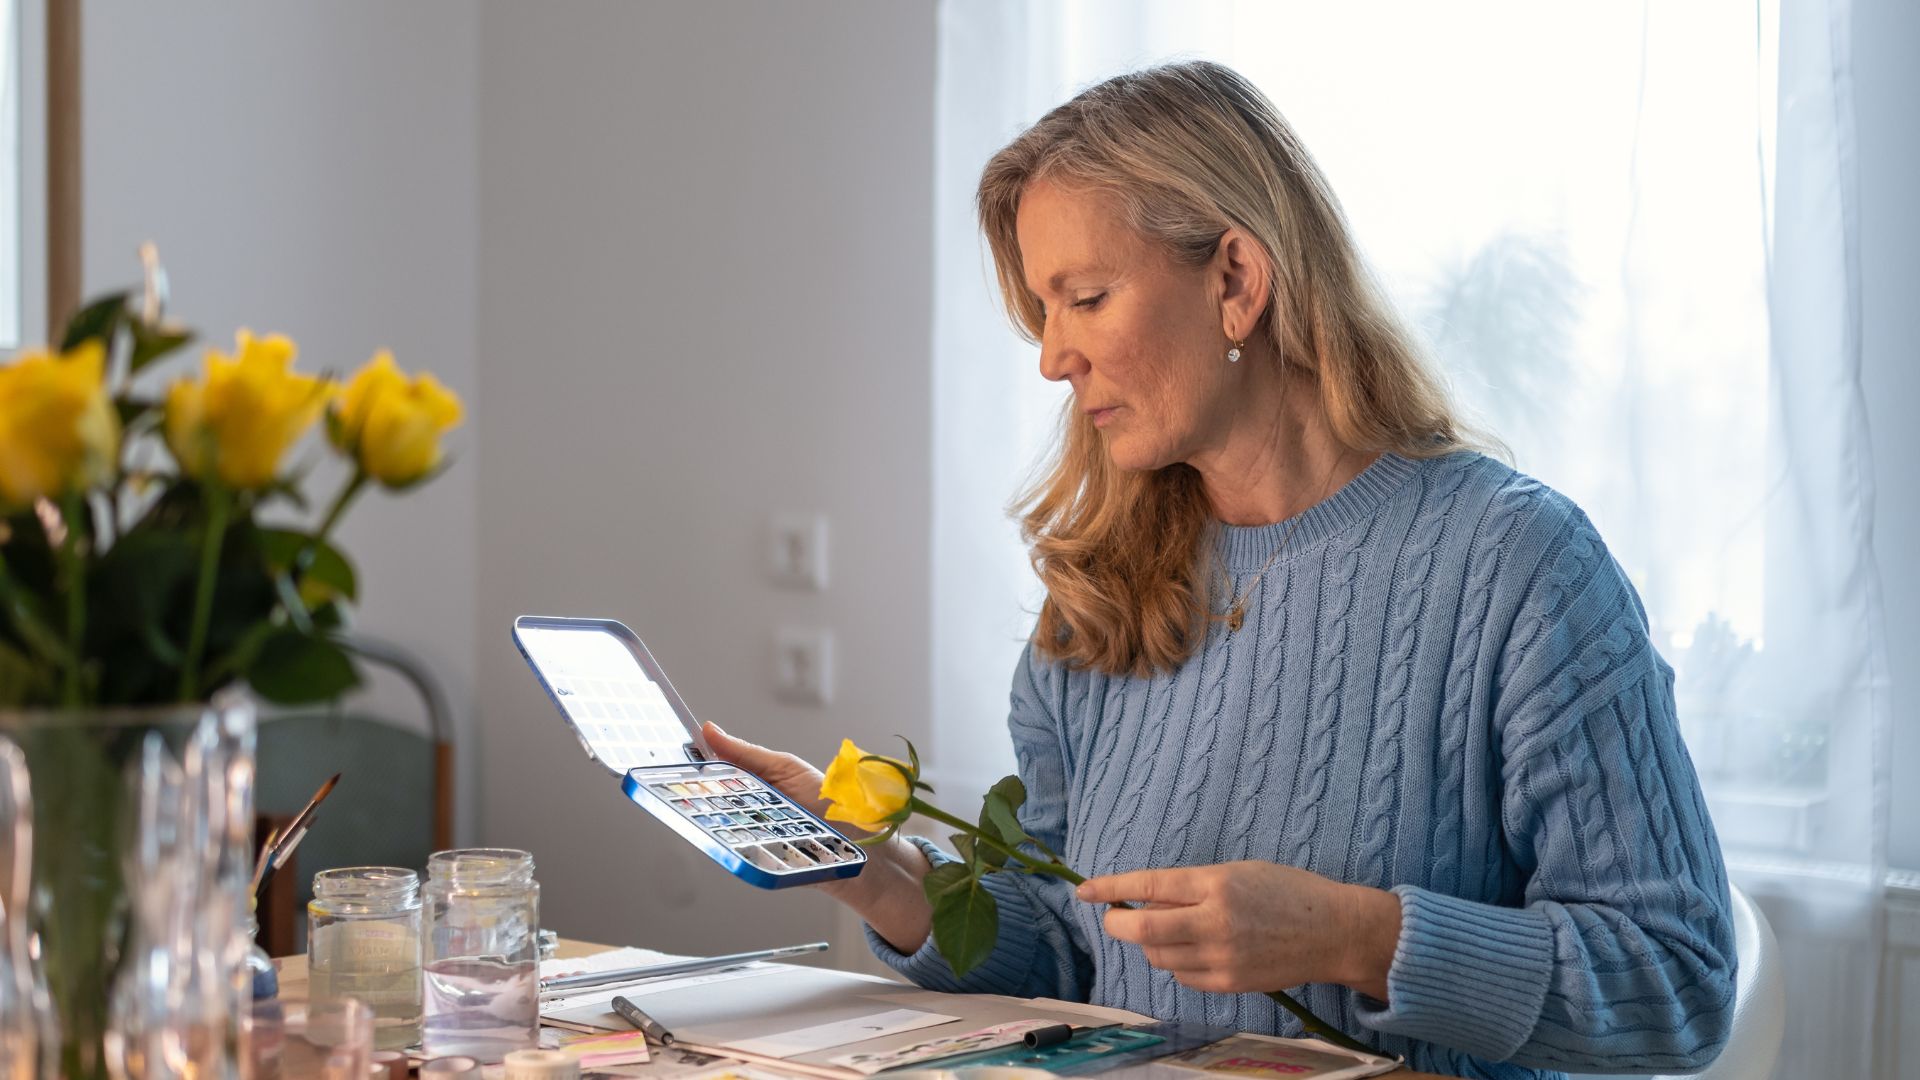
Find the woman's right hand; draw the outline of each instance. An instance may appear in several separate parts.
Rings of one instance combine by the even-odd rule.
[[[704,737],[716,756],[757,776],[784,794],[787,798],[825,820],[828,803],[820,797],[823,774],[806,761],[792,754],[774,750],[727,734],[717,725],[709,721],[704,724]],[[836,828],[856,839],[871,835],[847,824],[835,822]]]
[[[867,847],[867,864],[857,877],[823,883],[820,888],[852,908],[898,950],[909,955],[918,949],[930,932],[931,909],[921,885],[931,866],[918,848],[897,836],[886,843]],[[731,736],[709,721],[702,732],[714,755],[755,775],[825,821],[828,802],[819,796],[824,774],[799,757]],[[833,826],[849,838],[860,839],[873,834],[848,824],[834,821]]]

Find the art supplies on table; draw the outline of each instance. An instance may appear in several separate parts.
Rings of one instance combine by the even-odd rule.
[[[689,1080],[731,1067],[740,1067],[719,1056],[692,1051],[680,1046],[650,1048],[647,1062],[622,1065],[602,1065],[593,1069],[595,1075],[601,1076],[642,1078],[646,1080]]]
[[[670,1045],[676,1040],[671,1032],[623,996],[616,995],[611,1001],[614,1011],[633,1026],[642,1035],[643,1039],[651,1039],[665,1046]]]
[[[652,1060],[652,1051],[643,1032],[631,1031],[599,1034],[575,1034],[562,1039],[559,1049],[575,1058],[583,1072],[596,1071],[609,1066],[645,1064]]]
[[[762,962],[722,971],[587,988],[542,1001],[542,1022],[579,1031],[631,1033],[632,1025],[612,1008],[612,998],[620,995],[676,1037],[671,1047],[652,1047],[655,1058],[667,1050],[709,1053],[820,1080],[858,1080],[868,1074],[834,1061],[849,1054],[875,1057],[936,1039],[944,1032],[974,1032],[1000,1026],[1007,1043],[1017,1044],[1025,1031],[1064,1025],[1083,1027],[1094,1021],[1082,1006],[1037,1004],[1000,996],[939,994],[877,977],[825,969]],[[587,968],[634,967],[684,959],[641,950],[620,950],[581,960],[556,960],[543,963],[542,976],[553,977]],[[980,1049],[994,1043],[975,1039],[961,1048]]]
[[[1222,1077],[1296,1078],[1300,1080],[1358,1080],[1391,1072],[1403,1066],[1400,1060],[1347,1050],[1319,1040],[1285,1038],[1256,1034],[1238,1033],[1207,1041],[1204,1045],[1153,1056],[1146,1060],[1120,1060],[1093,1067],[1106,1080],[1201,1080],[1196,1074],[1204,1073]],[[1151,1025],[1141,1030],[1150,1032],[1182,1025]],[[1069,1075],[1087,1075],[1086,1067],[1064,1070]]]
[[[631,994],[639,987],[648,994],[771,975],[786,969],[770,962],[729,963],[711,967],[695,966],[710,958],[681,957],[638,948],[621,948],[585,958],[542,961],[540,1003],[543,1022],[579,1030],[626,1030],[611,1003],[615,996]],[[676,968],[688,969],[682,974],[656,974]],[[634,971],[648,972],[636,978],[620,973]]]
[[[340,781],[342,773],[335,773],[320,785],[316,792],[286,827],[270,832],[267,842],[263,844],[250,886],[253,895],[257,897],[273,874],[288,861],[309,830],[320,805],[330,794]]]
[[[863,1076],[1001,1048],[1022,1045],[1026,1035],[1039,1030],[1066,1027],[1043,1019],[1028,1019],[980,1028],[957,1034],[944,1035],[885,1051],[871,1051],[842,1054],[831,1059],[829,1063],[848,1068]]]
[[[1059,1076],[1107,1075],[1132,1066],[1144,1065],[1235,1036],[1231,1029],[1195,1024],[1148,1022],[1079,1028],[1064,1032],[1052,1027],[1027,1031],[1018,1043],[920,1062],[919,1068],[953,1071],[986,1069],[991,1068],[1015,1068],[1033,1070]]]
[[[757,962],[781,960],[827,950],[828,942],[816,943],[706,957],[679,959],[654,959],[664,955],[641,949],[613,950],[585,960],[564,962],[577,965],[579,969],[540,979],[542,996],[569,994],[590,988],[741,967]],[[621,962],[628,957],[632,958],[631,964]]]
[[[613,620],[519,616],[512,633],[520,651],[591,758],[621,778],[623,791],[630,799],[736,877],[762,888],[780,888],[854,876],[864,867],[866,854],[823,820],[744,769],[715,759],[695,719],[643,642],[629,628]]]
[[[961,1018],[955,1015],[902,1008],[896,1008],[803,1026],[746,1039],[736,1039],[726,1044],[728,1050],[766,1058],[787,1059],[906,1032],[953,1023]]]

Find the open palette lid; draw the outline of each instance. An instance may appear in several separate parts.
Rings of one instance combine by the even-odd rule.
[[[517,645],[591,757],[619,776],[638,768],[712,760],[698,723],[639,637],[618,621],[601,619],[522,616],[515,618],[513,633]]]

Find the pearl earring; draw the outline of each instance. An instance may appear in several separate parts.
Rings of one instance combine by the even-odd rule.
[[[1235,343],[1234,347],[1228,350],[1225,358],[1231,363],[1236,363],[1240,360],[1245,342],[1243,340]]]

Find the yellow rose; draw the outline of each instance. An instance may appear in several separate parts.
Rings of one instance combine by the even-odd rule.
[[[831,803],[825,816],[830,820],[848,823],[871,832],[882,832],[904,812],[911,798],[912,789],[904,770],[906,766],[891,759],[862,761],[869,756],[849,740],[843,740],[839,753],[827,768],[820,794]]]
[[[441,437],[464,418],[460,399],[426,372],[409,381],[395,364],[389,351],[382,350],[351,379],[329,415],[329,436],[338,449],[354,457],[369,476],[392,488],[418,481],[439,465],[443,457]]]
[[[104,383],[105,350],[101,342],[91,339],[60,358],[45,349],[25,352],[11,364],[0,368],[0,504],[20,505],[42,497],[54,497],[101,482],[110,475],[119,454],[120,424]]]
[[[187,474],[204,480],[212,471],[227,486],[241,490],[260,488],[276,478],[283,455],[315,422],[334,388],[322,379],[292,373],[295,344],[279,334],[259,339],[241,329],[233,358],[213,349],[207,352],[201,381],[178,380],[170,388],[166,402],[165,437],[176,459]]]

